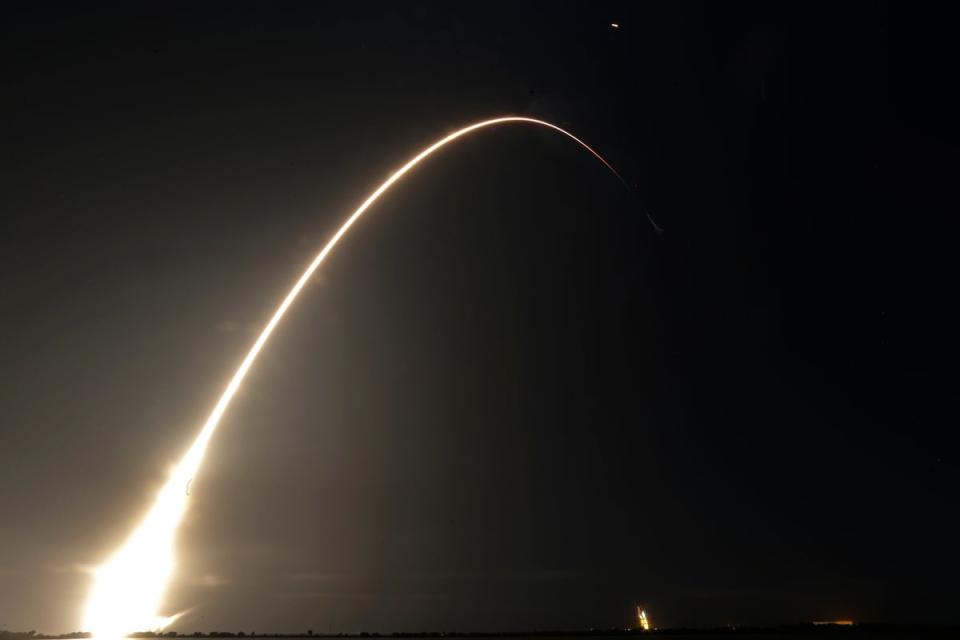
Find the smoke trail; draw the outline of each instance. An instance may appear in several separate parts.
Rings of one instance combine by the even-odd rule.
[[[394,184],[423,160],[449,143],[480,129],[504,123],[523,123],[549,128],[570,138],[590,153],[626,185],[619,173],[600,154],[571,133],[549,122],[525,117],[509,116],[479,122],[455,131],[421,151],[383,182],[345,221],[312,261],[284,298],[234,374],[192,445],[172,471],[147,514],[119,549],[94,572],[94,583],[86,604],[83,627],[100,640],[116,640],[136,631],[159,630],[169,625],[178,616],[164,617],[157,614],[168,581],[175,565],[174,550],[175,534],[186,511],[190,482],[200,467],[210,441],[233,397],[265,344],[298,295],[328,255],[365,211],[372,205]]]

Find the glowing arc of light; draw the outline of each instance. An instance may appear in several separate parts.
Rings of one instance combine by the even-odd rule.
[[[94,571],[94,584],[86,604],[84,627],[100,640],[115,640],[135,631],[160,630],[180,616],[163,617],[156,614],[175,564],[173,550],[175,533],[186,510],[190,481],[199,469],[208,445],[226,410],[261,350],[301,291],[328,255],[361,216],[394,184],[431,154],[452,142],[479,129],[505,123],[523,123],[541,126],[554,130],[577,142],[626,184],[614,167],[585,142],[558,126],[542,120],[517,116],[505,116],[475,123],[455,131],[424,149],[391,175],[355,210],[323,247],[290,290],[261,332],[231,379],[192,445],[172,471],[147,514],[119,549],[102,565]]]
[[[524,122],[548,127],[565,135],[577,142],[600,161],[622,181],[620,174],[598,153],[577,137],[561,128],[548,122],[524,117],[509,116],[475,123],[450,134],[422,151],[395,172],[369,196],[350,216],[321,250],[288,293],[261,333],[234,375],[208,419],[188,455],[199,449],[198,456],[202,457],[207,444],[229,404],[259,353],[288,309],[328,255],[353,225],[374,202],[395,183],[424,159],[442,147],[478,129],[509,122]]]

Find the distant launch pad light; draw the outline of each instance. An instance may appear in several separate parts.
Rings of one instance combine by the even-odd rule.
[[[457,130],[422,150],[373,191],[339,228],[312,261],[281,302],[229,382],[198,435],[179,463],[174,466],[147,513],[126,540],[105,563],[95,569],[92,587],[86,602],[82,627],[99,640],[118,640],[136,631],[160,631],[182,615],[164,616],[158,615],[167,586],[175,566],[175,535],[186,511],[193,477],[199,470],[209,443],[231,401],[258,355],[280,321],[327,256],[365,211],[372,205],[394,184],[423,160],[446,145],[477,130],[500,124],[516,123],[536,125],[554,130],[573,140],[590,153],[625,184],[618,172],[599,154],[584,142],[564,129],[545,121],[517,116],[508,116],[478,122]]]

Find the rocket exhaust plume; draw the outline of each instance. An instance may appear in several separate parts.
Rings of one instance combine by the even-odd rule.
[[[82,628],[101,640],[117,640],[137,631],[157,631],[171,624],[180,614],[165,617],[158,614],[166,587],[175,565],[174,545],[176,532],[186,511],[191,481],[200,468],[209,443],[232,399],[265,344],[294,301],[328,255],[365,211],[372,205],[395,183],[430,155],[458,139],[478,130],[500,124],[516,123],[546,127],[571,139],[591,154],[625,184],[619,173],[599,154],[576,136],[549,122],[526,117],[508,116],[478,122],[457,130],[422,150],[373,191],[339,228],[304,271],[282,301],[234,374],[193,443],[171,472],[147,513],[126,540],[105,563],[95,569],[93,584],[86,603]]]

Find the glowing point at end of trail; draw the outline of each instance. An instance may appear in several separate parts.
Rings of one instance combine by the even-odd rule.
[[[201,465],[209,442],[229,404],[259,353],[289,308],[330,252],[364,212],[389,188],[423,160],[446,145],[477,130],[499,124],[524,123],[550,128],[577,142],[626,184],[610,163],[580,139],[563,129],[546,121],[516,116],[507,116],[479,122],[457,130],[421,151],[382,183],[346,220],[308,266],[280,304],[231,379],[193,444],[173,470],[147,513],[123,544],[106,562],[95,570],[93,585],[86,603],[82,627],[99,640],[117,640],[137,631],[158,631],[168,626],[182,614],[163,616],[158,614],[168,582],[175,567],[175,534],[186,511],[191,482]]]

